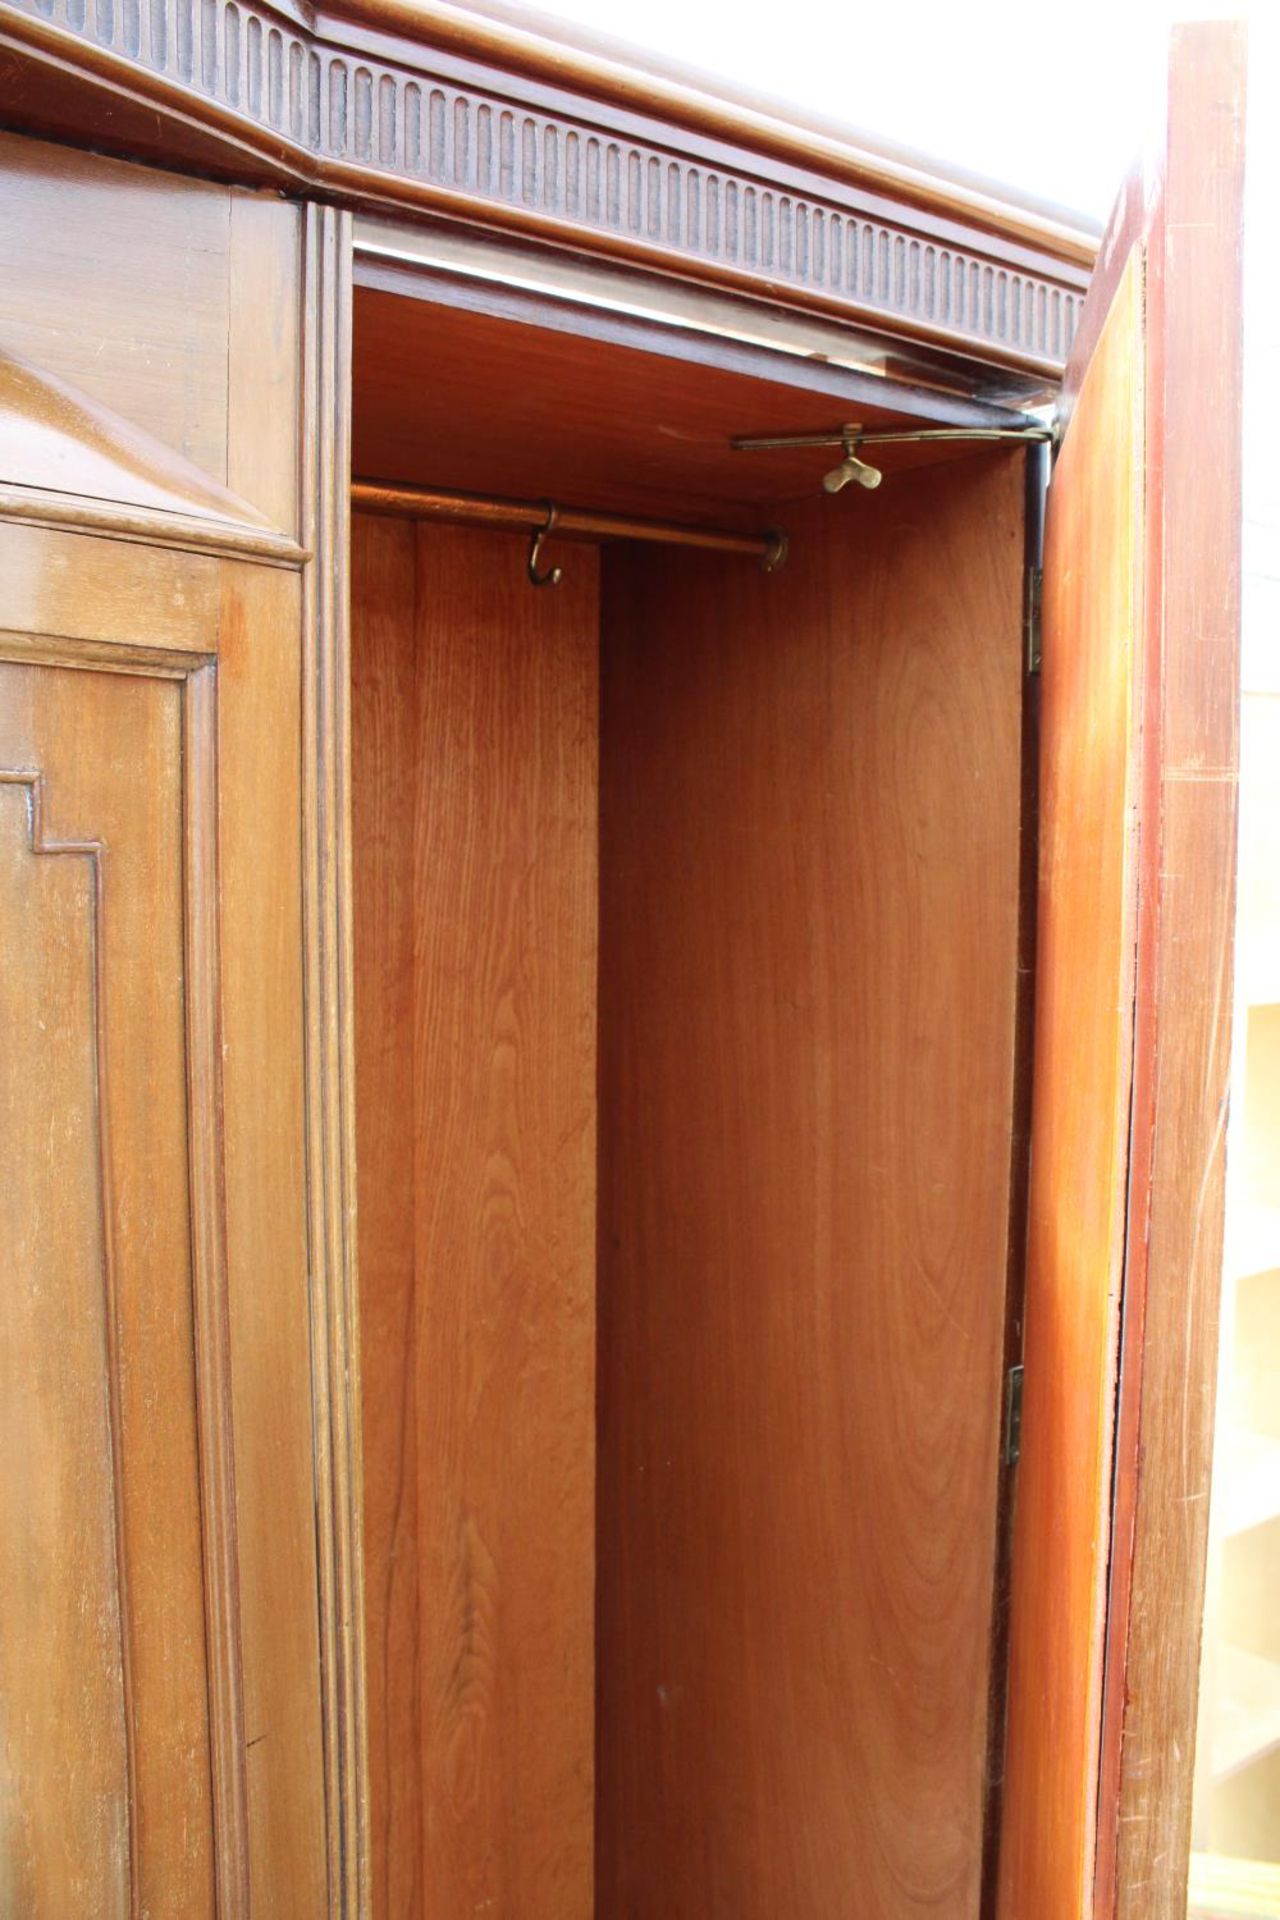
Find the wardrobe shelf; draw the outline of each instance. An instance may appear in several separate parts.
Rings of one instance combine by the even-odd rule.
[[[1224,1459],[1218,1496],[1220,1501],[1219,1529],[1223,1538],[1236,1536],[1280,1516],[1280,1439],[1241,1427],[1229,1431],[1224,1437]]]
[[[1215,1783],[1223,1781],[1280,1745],[1280,1664],[1230,1644],[1220,1647],[1217,1657],[1217,1684],[1212,1736],[1212,1772]]]

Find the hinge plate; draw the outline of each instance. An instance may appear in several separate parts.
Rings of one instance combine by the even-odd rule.
[[[1027,568],[1026,578],[1024,619],[1027,675],[1040,675],[1042,662],[1042,616],[1043,570],[1039,565]]]
[[[1020,1363],[1009,1368],[1006,1379],[1003,1459],[1005,1466],[1016,1465],[1020,1455],[1024,1366]]]

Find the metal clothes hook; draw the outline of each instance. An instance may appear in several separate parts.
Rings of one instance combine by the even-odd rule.
[[[527,563],[527,573],[530,584],[536,587],[559,586],[564,573],[560,565],[554,565],[544,571],[540,567],[541,554],[544,542],[553,531],[558,517],[558,508],[548,500],[545,524],[533,533]]]

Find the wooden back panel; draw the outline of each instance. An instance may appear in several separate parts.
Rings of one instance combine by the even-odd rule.
[[[537,592],[525,577],[526,543],[516,537],[355,519],[353,719],[360,1237],[364,1404],[364,1483],[374,1911],[460,1920],[481,1911],[533,1920],[586,1920],[592,1914],[597,616],[595,551],[568,550],[562,587]]]
[[[1010,1177],[1020,805],[1022,467],[1016,457],[986,455],[799,514],[788,568],[771,579],[740,563],[619,550],[605,560],[602,755],[600,1366],[597,1877],[601,1920],[811,1920],[818,1914],[976,1916],[979,1898]]]

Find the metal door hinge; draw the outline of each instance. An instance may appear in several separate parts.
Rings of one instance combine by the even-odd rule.
[[[1030,566],[1026,573],[1024,619],[1027,675],[1037,675],[1041,672],[1042,656],[1042,615],[1043,569],[1039,566]]]
[[[1003,1456],[1003,1462],[1007,1467],[1016,1464],[1020,1455],[1024,1366],[1020,1363],[1009,1369],[1006,1379]]]

